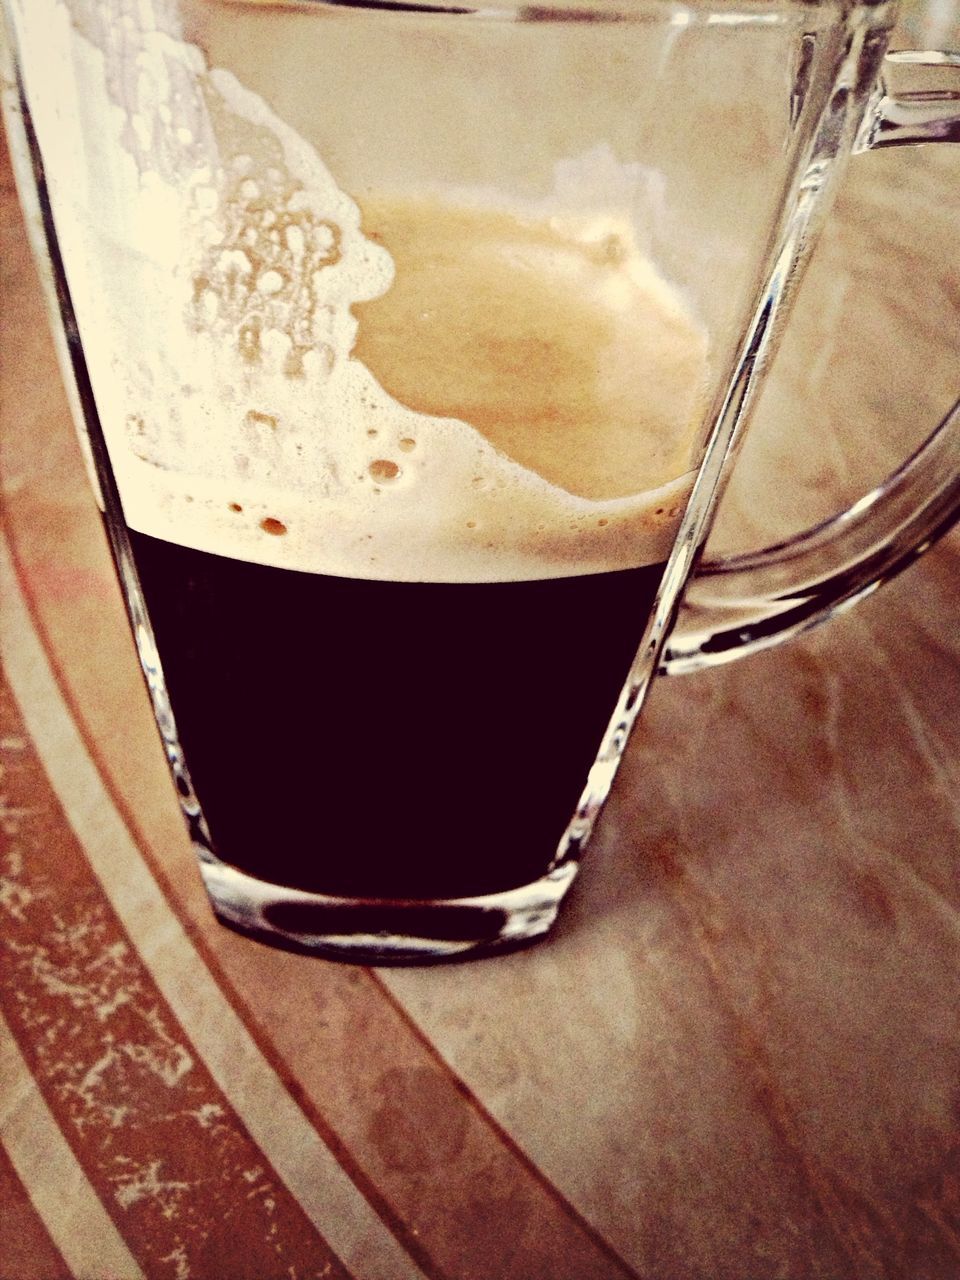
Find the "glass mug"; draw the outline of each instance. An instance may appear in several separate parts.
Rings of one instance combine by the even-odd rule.
[[[960,415],[951,415],[902,469],[850,510],[788,544],[722,562],[699,562],[704,540],[794,285],[847,158],[877,145],[960,137],[960,59],[943,54],[885,54],[893,6],[754,0],[729,4],[591,0],[526,7],[304,0],[4,0],[8,43],[6,111],[23,201],[57,323],[62,364],[174,780],[215,912],[225,923],[277,944],[373,962],[451,958],[517,945],[545,933],[556,917],[654,674],[694,670],[780,641],[872,590],[947,529],[960,510]]]

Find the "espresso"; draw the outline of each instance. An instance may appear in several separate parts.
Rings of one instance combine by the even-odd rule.
[[[699,363],[690,323],[645,264],[632,262],[628,245],[615,235],[425,200],[396,197],[362,205],[362,231],[390,254],[396,276],[382,297],[355,307],[359,330],[350,357],[400,409],[401,436],[370,399],[361,426],[372,460],[355,476],[366,503],[396,504],[395,537],[411,550],[406,575],[427,581],[389,580],[399,549],[381,546],[370,560],[360,538],[355,575],[318,573],[246,561],[134,532],[133,545],[182,744],[216,852],[222,860],[270,883],[350,898],[439,899],[498,893],[533,883],[549,871],[632,659],[662,572],[662,562],[600,573],[574,573],[577,551],[616,560],[648,553],[657,529],[672,528],[677,498],[640,501],[685,467]],[[444,443],[438,423],[467,424],[495,464],[478,461],[466,492],[451,483],[433,495],[441,527],[416,502],[434,460],[443,477]],[[298,533],[298,508],[279,492],[257,533],[277,558]],[[569,522],[530,520],[531,492],[542,484]],[[544,578],[509,580],[521,556],[544,566]],[[248,488],[238,484],[229,510],[238,522],[249,514]],[[520,470],[521,482],[498,488],[490,476]],[[507,581],[483,581],[481,576],[500,565]],[[631,549],[627,537],[643,526],[648,536]],[[335,436],[344,423],[320,421]]]
[[[465,585],[376,582],[314,575],[248,564],[133,534],[133,544],[180,736],[216,851],[222,858],[265,881],[360,898],[461,898],[530,884],[546,872],[576,804],[659,582],[660,567],[539,582]]]

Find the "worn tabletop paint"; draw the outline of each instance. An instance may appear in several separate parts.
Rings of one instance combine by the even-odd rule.
[[[95,511],[87,493],[7,167],[2,170],[2,586],[0,982],[0,1276],[5,1280],[350,1276],[442,1280],[775,1280],[949,1280],[960,1273],[960,549],[956,532],[878,596],[791,646],[729,668],[658,684],[574,896],[552,940],[514,956],[434,969],[371,971],[269,950],[216,926],[209,913],[164,768]],[[923,436],[960,386],[960,235],[955,154],[907,152],[858,160],[813,265],[717,535],[727,545],[785,533],[853,498]]]

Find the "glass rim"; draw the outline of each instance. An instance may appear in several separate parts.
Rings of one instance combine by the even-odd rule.
[[[697,26],[739,27],[776,24],[784,15],[817,12],[832,15],[839,25],[850,13],[889,10],[891,27],[896,16],[897,0],[736,0],[730,4],[719,0],[540,0],[536,3],[512,3],[508,0],[482,0],[474,4],[463,0],[221,0],[226,7],[272,12],[325,15],[366,15],[439,17],[444,16],[505,21],[521,24],[557,23],[582,24],[633,24],[651,22],[679,27]]]

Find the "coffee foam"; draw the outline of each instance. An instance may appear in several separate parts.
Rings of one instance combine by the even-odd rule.
[[[689,486],[690,457],[706,379],[706,338],[669,285],[638,252],[629,222],[613,213],[541,213],[395,193],[358,205],[340,190],[314,150],[226,71],[208,68],[201,51],[159,30],[147,2],[116,16],[122,38],[99,46],[70,22],[65,6],[24,6],[25,38],[42,39],[47,67],[54,49],[72,64],[77,86],[76,116],[36,113],[64,256],[99,410],[129,524],[144,533],[231,557],[316,572],[395,580],[485,581],[548,577],[634,566],[665,557]],[[419,328],[413,353],[413,319],[433,309],[440,319]],[[583,395],[584,370],[593,370],[593,390]],[[110,60],[122,44],[123,65]]]

